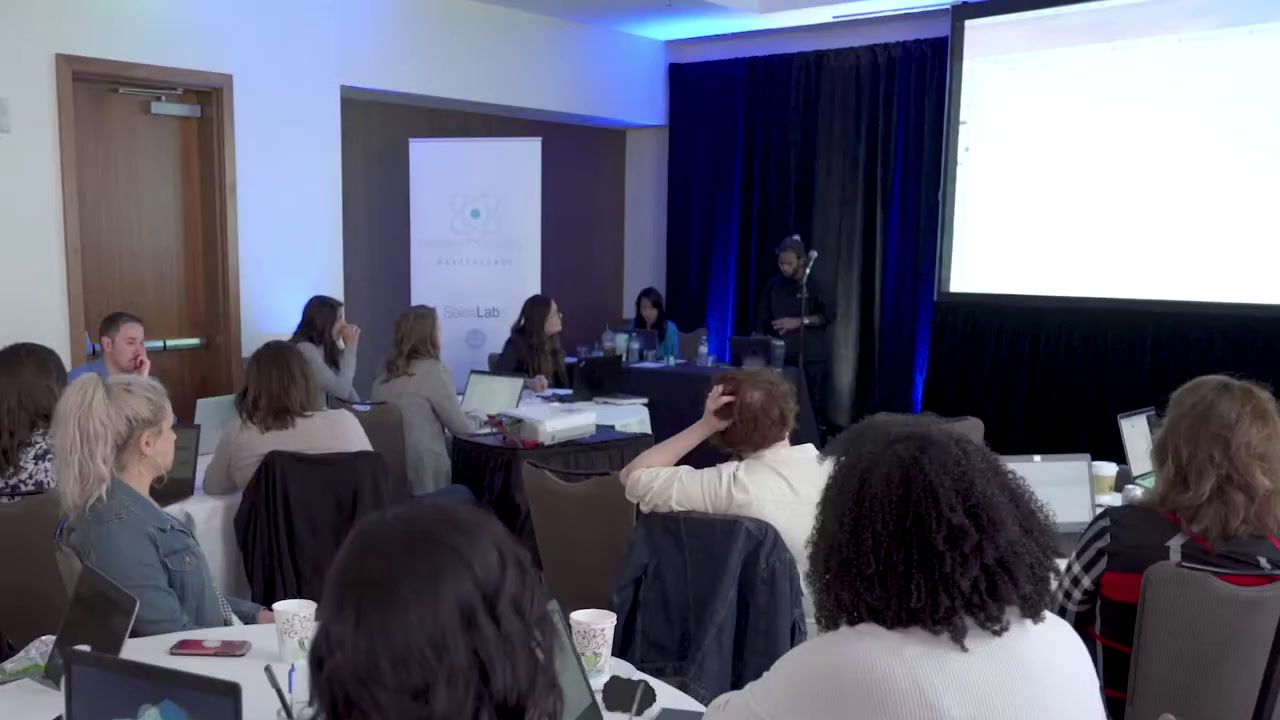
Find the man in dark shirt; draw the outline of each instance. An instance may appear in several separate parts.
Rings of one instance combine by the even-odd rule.
[[[801,342],[804,346],[804,373],[814,411],[820,423],[825,423],[826,413],[824,404],[827,363],[826,327],[828,320],[824,301],[812,276],[807,280],[807,300],[801,300],[805,288],[804,277],[808,259],[799,236],[793,235],[784,240],[775,251],[780,275],[771,278],[762,292],[757,313],[757,331],[761,334],[783,339],[786,345],[786,364],[796,366],[800,364]]]

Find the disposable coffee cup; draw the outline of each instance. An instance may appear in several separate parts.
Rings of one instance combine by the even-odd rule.
[[[1115,483],[1119,468],[1116,463],[1107,461],[1093,461],[1090,466],[1093,485],[1093,491],[1095,495],[1106,495],[1115,492]]]
[[[299,599],[277,601],[271,607],[275,620],[279,650],[283,662],[290,663],[300,662],[307,659],[316,627],[317,603],[311,600]]]
[[[617,617],[615,613],[600,609],[582,609],[570,613],[570,622],[575,649],[582,663],[589,680],[593,682],[603,682],[609,675],[612,647]]]

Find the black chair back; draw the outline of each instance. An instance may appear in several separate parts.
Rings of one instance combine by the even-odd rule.
[[[64,580],[57,557],[56,532],[63,513],[56,493],[13,493],[6,497],[22,496],[18,501],[0,503],[0,635],[18,650],[40,636],[55,634],[68,605],[75,578],[70,578],[71,586]]]
[[[244,492],[235,520],[235,530],[254,602],[267,606],[282,599],[303,598],[319,601],[327,571],[343,541],[359,519],[389,507],[393,497],[385,459],[377,452],[306,454],[275,451],[267,455]]]
[[[794,559],[772,524],[752,518],[696,513],[658,513],[641,515],[630,540],[622,573],[611,596],[611,606],[618,615],[613,652],[641,670],[671,683],[704,704],[757,679],[785,653],[806,639],[802,586]]]

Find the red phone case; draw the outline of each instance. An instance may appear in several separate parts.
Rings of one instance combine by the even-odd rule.
[[[170,649],[169,654],[177,656],[239,657],[246,655],[251,647],[251,643],[244,641],[208,641],[197,639],[178,640]]]

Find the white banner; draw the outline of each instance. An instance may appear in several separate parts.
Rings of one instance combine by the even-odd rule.
[[[500,352],[525,299],[541,290],[541,237],[542,175],[540,138],[447,138],[409,140],[410,179],[411,303],[436,307],[442,327],[443,358],[461,390],[471,369],[487,369],[488,354]]]

